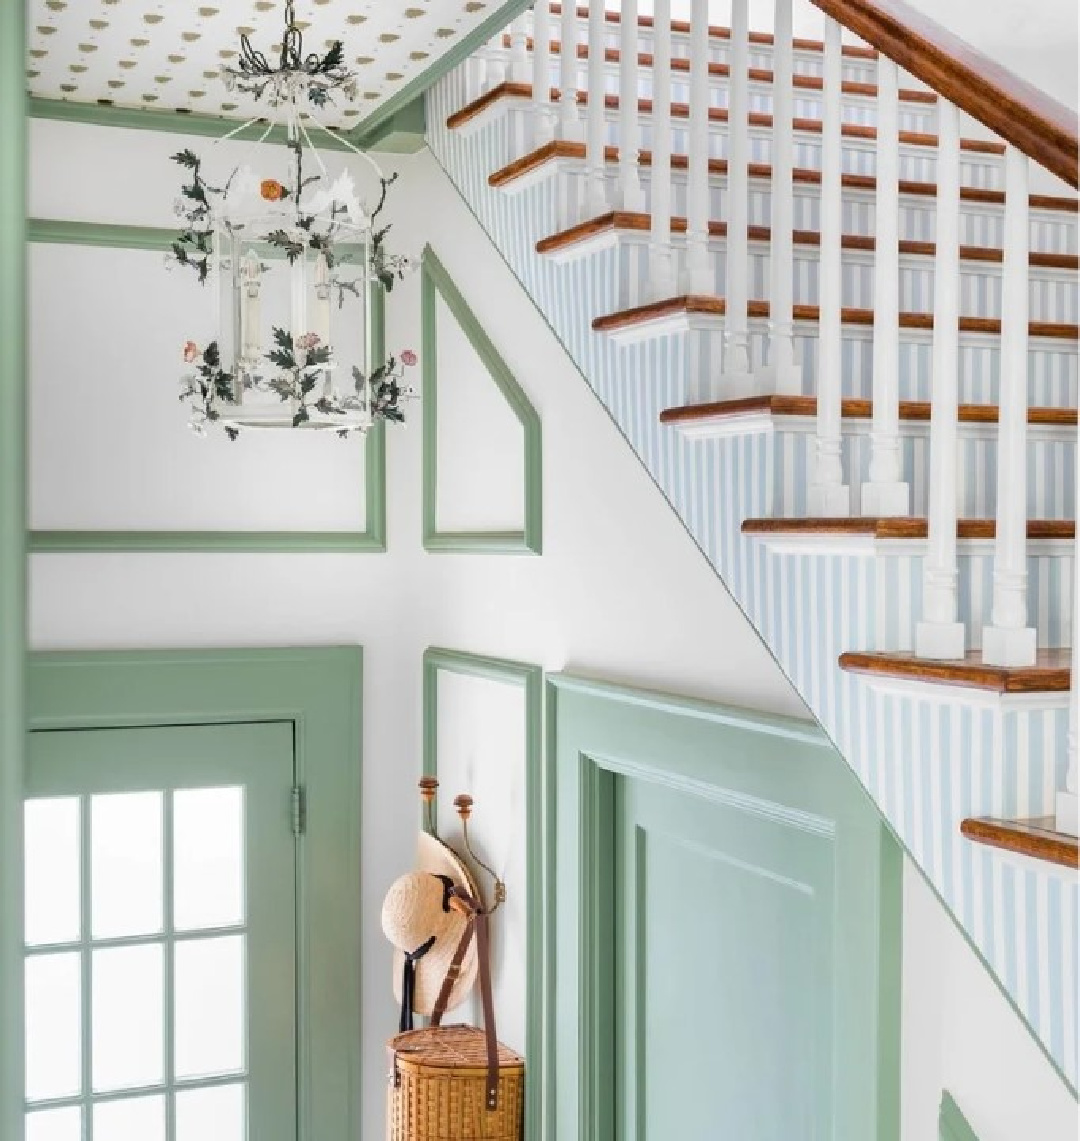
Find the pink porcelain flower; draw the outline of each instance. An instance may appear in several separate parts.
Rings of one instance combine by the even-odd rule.
[[[183,355],[183,359],[185,363],[193,363],[197,358],[199,354],[198,345],[193,341],[189,340],[184,344]]]
[[[416,366],[417,361],[417,354],[411,349],[402,350],[400,357],[402,364],[408,367]]]
[[[297,342],[297,347],[302,350],[309,351],[317,347],[320,343],[321,338],[315,332],[310,332],[301,336]]]

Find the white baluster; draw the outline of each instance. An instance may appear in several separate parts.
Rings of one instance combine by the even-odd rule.
[[[748,90],[749,49],[748,0],[732,0],[728,118],[727,173],[725,316],[725,345],[724,362],[720,385],[723,397],[728,399],[752,395],[754,388],[750,362],[747,315],[749,264],[747,232],[749,197],[748,163],[749,155]]]
[[[1006,199],[1004,221],[998,444],[997,449],[997,510],[991,624],[983,630],[983,661],[999,666],[1028,666],[1036,663],[1036,629],[1028,625],[1027,586],[1027,456],[1029,301],[1029,213],[1028,158],[1010,145],[1005,158]]]
[[[904,516],[910,512],[910,487],[902,479],[899,428],[899,115],[898,70],[896,63],[881,54],[878,61],[875,233],[873,363],[873,405],[869,481],[862,487],[861,514],[865,516]]]
[[[943,99],[939,103],[939,132],[937,174],[935,290],[933,345],[928,522],[928,550],[924,567],[923,617],[916,629],[916,653],[922,657],[950,660],[963,658],[965,649],[964,625],[957,620],[957,501],[960,259],[959,255],[960,187],[959,114],[955,106]]]
[[[588,73],[586,115],[586,212],[589,217],[598,217],[608,210],[605,175],[606,109],[605,10],[603,0],[593,0],[589,6],[588,29]]]
[[[676,286],[671,246],[671,216],[672,196],[671,173],[671,53],[670,0],[656,0],[654,7],[654,43],[651,192],[650,285],[654,301],[675,296]]]
[[[837,21],[826,17],[824,61],[820,247],[818,392],[817,397],[817,426],[814,474],[808,497],[810,514],[814,516],[845,516],[851,514],[850,488],[844,484],[841,455],[842,369],[842,68],[841,28]]]
[[[645,200],[638,163],[641,146],[641,133],[639,110],[638,0],[624,0],[621,9],[620,36],[619,139],[619,201],[624,211],[640,212],[644,210]]]
[[[525,83],[529,80],[527,42],[528,15],[523,13],[514,20],[510,27],[509,78],[512,82]]]
[[[1080,834],[1080,822],[1078,818],[1078,793],[1080,789],[1080,588],[1078,584],[1079,561],[1074,561],[1072,601],[1072,618],[1071,690],[1069,711],[1068,762],[1065,791],[1058,791],[1056,807],[1056,830],[1075,835]],[[1080,465],[1077,465],[1076,498],[1073,503],[1080,503]],[[1074,545],[1074,559],[1080,560],[1080,542]]]
[[[534,147],[538,148],[552,141],[555,135],[555,124],[551,98],[551,0],[536,0],[533,19],[533,86]]]
[[[791,126],[794,112],[792,0],[776,0],[775,7],[771,205],[770,278],[770,345],[768,366],[760,371],[757,385],[759,392],[799,394],[802,387],[802,371],[795,359],[792,322],[794,258],[793,243],[794,211],[794,136]]]
[[[503,45],[503,36],[501,32],[498,36],[492,38],[487,45],[488,57],[486,81],[486,89],[491,90],[506,82],[508,69],[508,54]]]
[[[709,0],[693,0],[691,14],[689,98],[689,139],[687,177],[687,235],[686,292],[693,295],[710,295],[715,293],[714,277],[708,248],[710,203],[709,170]]]
[[[581,122],[577,104],[578,80],[578,22],[576,6],[573,0],[562,0],[560,26],[560,96],[558,110],[558,134],[560,139],[578,142],[582,141]]]

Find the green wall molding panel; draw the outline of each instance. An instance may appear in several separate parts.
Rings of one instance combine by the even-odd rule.
[[[23,1136],[23,889],[22,803],[25,747],[26,563],[25,511],[26,493],[25,460],[27,365],[26,340],[26,237],[27,125],[25,115],[25,3],[0,4],[0,1136],[7,1141],[20,1141]]]
[[[899,1008],[903,852],[817,725],[560,674],[549,676],[547,688],[547,758],[543,773],[542,837],[544,1045],[543,1130],[539,1138],[636,1136],[622,1121],[635,1120],[640,1131],[655,1127],[640,1093],[646,1077],[678,1085],[679,1061],[666,1079],[642,1069],[644,1054],[620,1051],[646,1038],[632,1031],[651,991],[634,965],[646,945],[659,955],[653,929],[644,924],[645,902],[679,892],[679,881],[649,896],[644,861],[647,832],[627,804],[655,815],[667,804],[681,804],[677,838],[669,849],[697,867],[755,869],[735,858],[757,846],[764,876],[743,876],[746,909],[768,901],[769,881],[801,894],[800,881],[816,885],[800,907],[835,932],[821,947],[829,947],[831,1002],[821,1008],[839,1060],[829,1062],[813,1093],[837,1135],[897,1141],[900,1121]],[[730,1067],[737,1068],[761,1043],[738,1042],[730,1050]],[[665,1118],[672,1136],[704,1137],[700,1128]],[[766,959],[792,963],[803,952],[773,944]],[[698,847],[703,820],[728,847]],[[747,838],[742,849],[734,848],[728,824]],[[781,858],[796,870],[792,880],[783,879]],[[618,935],[619,923],[628,923],[637,939]],[[682,1018],[690,1051],[694,1021]],[[657,959],[661,991],[670,976]],[[638,1059],[624,1075],[620,1058]],[[714,821],[716,812],[725,812],[723,830]],[[715,1049],[715,1030],[702,1032]],[[703,1008],[709,994],[702,975]],[[750,1069],[738,1081],[756,1080]]]
[[[952,1096],[948,1091],[943,1091],[939,1117],[939,1141],[980,1141]]]
[[[256,531],[44,530],[31,532],[28,545],[32,553],[148,552],[313,553],[383,553],[387,550],[385,424],[379,423],[365,438],[365,530],[354,532]],[[30,219],[26,234],[32,242],[96,247],[167,251],[175,238],[175,231],[163,228],[94,223],[49,219]],[[374,354],[377,359],[385,353],[385,292],[379,286],[373,290]]]
[[[76,652],[31,654],[28,676],[30,731],[274,721],[292,723],[298,778],[305,791],[306,831],[299,849],[298,878],[301,894],[298,930],[299,1140],[306,1141],[360,1136],[361,778],[363,669],[359,646],[301,649]],[[23,1094],[21,1080],[12,1098],[0,1104],[14,1107],[19,1122],[5,1122],[4,1139],[21,1137]],[[21,993],[21,943],[19,939],[19,987]]]
[[[544,676],[542,666],[431,646],[423,655],[423,775],[438,777],[438,679],[441,672],[477,677],[521,688],[525,691],[525,735],[526,895],[526,977],[530,984],[526,1000],[526,1052],[527,1064],[525,1137],[540,1139],[544,1076],[547,1072],[544,1038],[544,996],[540,980],[545,962],[542,915],[544,842],[541,833],[540,810],[543,799]]]
[[[422,490],[422,533],[424,549],[434,552],[475,552],[495,554],[541,554],[543,502],[542,431],[539,416],[430,245],[424,249],[422,261],[422,370],[421,397],[423,425]],[[440,296],[461,328],[524,431],[524,529],[520,531],[439,531],[437,519],[438,453],[438,321],[437,300]]]

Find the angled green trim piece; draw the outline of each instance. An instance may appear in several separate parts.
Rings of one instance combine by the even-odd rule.
[[[353,140],[359,148],[377,153],[394,154],[410,154],[418,152],[426,146],[426,104],[423,97],[419,96],[380,124],[369,134]]]
[[[432,86],[505,28],[514,19],[533,6],[534,0],[507,0],[470,33],[433,62],[431,66],[417,75],[376,109],[354,129],[354,138],[364,140],[402,109],[424,94]]]
[[[546,799],[544,763],[544,676],[542,667],[533,664],[441,648],[430,647],[423,657],[423,773],[427,776],[438,776],[438,679],[440,672],[462,674],[524,688],[526,701],[525,726],[526,927],[526,979],[530,981],[526,1001],[526,1098],[525,1137],[540,1139],[547,1099],[546,1075],[553,1073],[546,1063],[551,1047],[546,1034],[548,987],[541,981],[548,968],[544,862],[549,846],[544,836],[541,809]]]
[[[304,787],[307,828],[298,849],[298,882],[301,892],[298,929],[299,1141],[360,1136],[361,1018],[361,809],[363,661],[360,647],[298,649],[80,652],[32,654],[29,669],[29,714],[31,731],[291,721],[296,753],[297,781]],[[18,1109],[18,1119],[2,1136],[21,1138],[23,1093],[21,1080],[15,1096],[1,1104]],[[19,992],[22,986],[22,945],[19,941]]]
[[[24,1064],[23,1051],[23,781],[26,738],[25,702],[26,618],[26,406],[27,372],[26,232],[27,130],[25,99],[26,4],[17,2],[0,5],[0,1136],[7,1141],[21,1141],[23,1134]]]
[[[126,129],[149,130],[175,134],[219,138],[236,130],[240,123],[235,120],[202,114],[156,109],[145,109],[33,97],[29,101],[29,114],[31,118]],[[332,132],[319,132],[318,149],[347,152],[350,147]],[[240,141],[258,141],[266,131],[266,120],[260,120],[233,136]],[[287,140],[284,128],[276,125],[266,138],[269,143],[284,144]]]
[[[939,1135],[940,1141],[980,1141],[976,1135],[952,1096],[948,1091],[943,1091],[939,1117]]]
[[[422,509],[423,545],[427,551],[541,555],[543,502],[542,431],[539,416],[471,309],[430,246],[424,249],[421,271],[422,275]],[[442,532],[437,526],[438,448],[438,354],[437,298],[441,296],[523,429],[524,455],[524,527],[523,531],[472,532]]]

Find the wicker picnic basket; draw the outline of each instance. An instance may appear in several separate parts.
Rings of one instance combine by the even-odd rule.
[[[390,1096],[388,1102],[388,1141],[522,1141],[524,1110],[524,1060],[505,1046],[499,1045],[496,1107],[488,1109],[488,1055],[485,1031],[469,1025],[423,1028],[399,1034],[388,1042],[392,1068]]]

